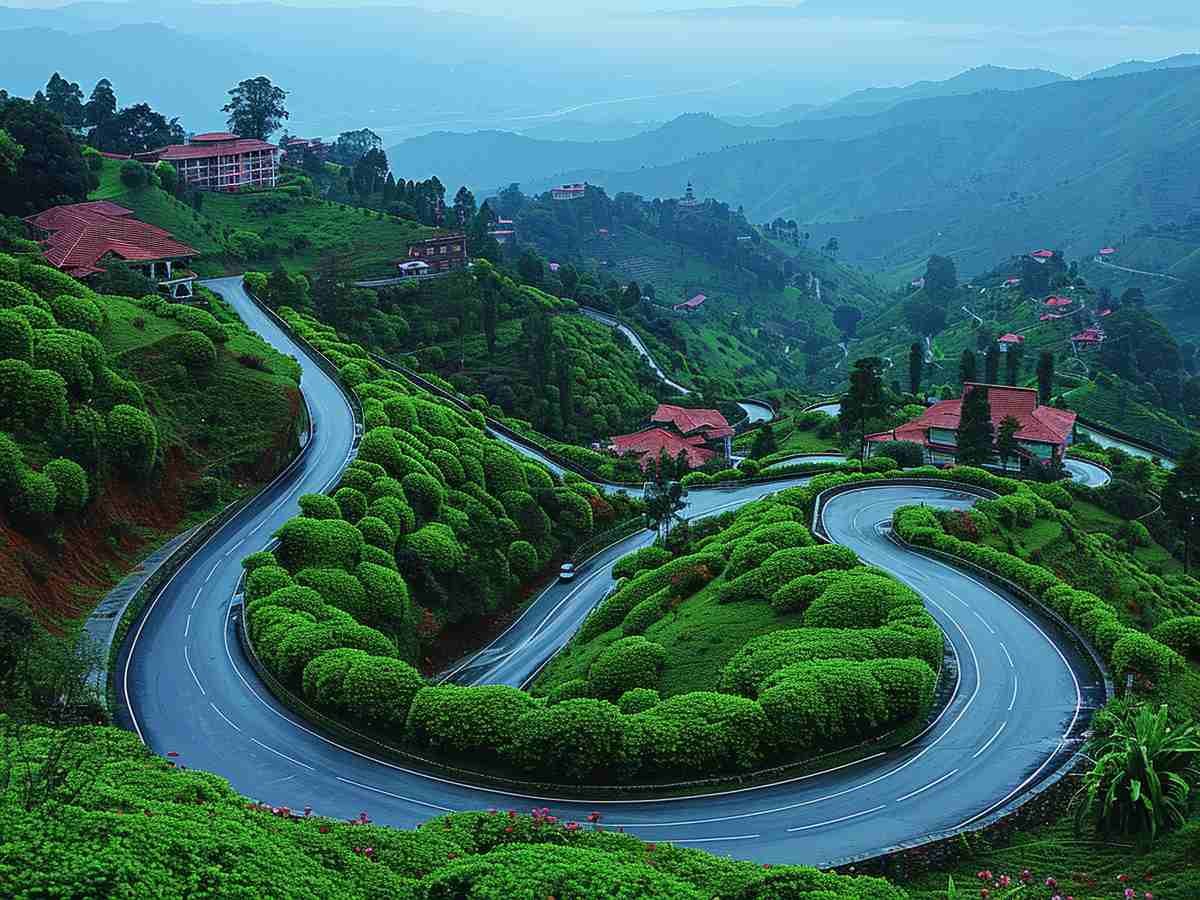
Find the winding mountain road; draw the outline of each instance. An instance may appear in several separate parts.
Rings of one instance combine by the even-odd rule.
[[[917,842],[995,814],[1049,774],[1075,749],[1092,709],[1104,699],[1103,682],[1090,664],[1050,625],[1004,594],[957,569],[906,550],[887,539],[884,526],[897,506],[918,501],[945,509],[967,507],[976,498],[941,487],[866,487],[831,498],[823,518],[831,536],[918,590],[945,631],[951,651],[946,672],[954,691],[943,713],[925,732],[898,749],[867,754],[861,761],[758,787],[670,799],[568,800],[488,789],[371,757],[303,722],[273,699],[245,660],[235,635],[233,596],[243,556],[265,546],[275,528],[297,511],[296,496],[321,489],[337,477],[353,449],[353,419],[340,391],[246,295],[238,278],[209,282],[267,341],[299,358],[316,432],[301,465],[267,490],[193,556],[158,596],[128,642],[116,673],[119,700],[128,723],[156,754],[178,753],[178,763],[218,773],[251,798],[347,819],[367,809],[375,822],[408,827],[449,810],[549,806],[558,816],[580,819],[597,809],[606,827],[621,827],[646,839],[691,844],[762,861],[828,864],[874,854],[900,843]],[[552,585],[539,596],[516,623],[455,677],[474,683],[524,684],[565,641],[612,584],[611,563],[650,538],[642,532],[608,549],[581,570],[573,583]],[[691,493],[687,515],[718,513],[805,479]]]

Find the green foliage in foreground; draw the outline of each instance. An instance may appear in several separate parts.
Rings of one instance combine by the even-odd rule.
[[[500,812],[460,813],[438,818],[410,831],[378,827],[365,818],[348,823],[262,806],[236,794],[223,779],[207,773],[182,770],[148,753],[131,733],[112,728],[28,729],[18,746],[10,729],[0,741],[0,771],[34,775],[6,780],[0,798],[0,895],[16,898],[52,896],[212,896],[471,898],[502,900],[543,900],[548,897],[676,898],[791,898],[819,900],[904,900],[905,892],[877,878],[848,878],[797,866],[765,867],[666,844],[645,844],[634,837],[556,818],[547,811],[531,816]],[[65,781],[45,780],[44,762],[61,749]]]

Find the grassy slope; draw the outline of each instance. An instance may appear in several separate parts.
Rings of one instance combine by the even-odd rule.
[[[1119,429],[1144,440],[1181,453],[1197,439],[1197,433],[1184,427],[1175,420],[1156,409],[1141,403],[1131,397],[1128,385],[1107,386],[1097,383],[1089,383],[1067,393],[1066,397],[1072,408],[1086,418],[1110,424]]]
[[[802,627],[803,613],[777,615],[768,603],[762,601],[720,604],[717,600],[720,588],[726,581],[722,578],[713,582],[646,630],[645,637],[665,647],[666,658],[659,689],[663,697],[697,691],[713,690],[726,663],[747,641],[758,635],[781,629]],[[569,644],[546,668],[535,684],[534,691],[543,694],[563,682],[576,678],[585,678],[592,662],[607,646],[625,636],[620,625],[586,642]]]
[[[152,186],[131,191],[120,182],[118,161],[106,160],[99,188],[89,196],[93,199],[108,199],[131,208],[139,218],[166,229],[201,252],[199,268],[205,275],[250,268],[270,270],[277,262],[292,270],[314,269],[321,255],[331,250],[343,254],[351,273],[359,278],[392,274],[395,260],[406,255],[408,243],[433,232],[429,229],[409,221],[371,213],[365,216],[360,208],[274,191],[239,194],[205,193],[199,212]],[[236,260],[227,253],[225,242],[226,234],[235,230],[248,230],[276,245],[290,248],[284,253],[251,260]]]

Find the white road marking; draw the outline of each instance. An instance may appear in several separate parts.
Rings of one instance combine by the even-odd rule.
[[[1014,672],[1014,680],[1012,696],[1008,707],[1008,711],[1012,711],[1015,705],[1018,691],[1019,681],[1018,675]]]
[[[443,812],[455,812],[455,809],[434,804],[399,795],[388,791],[358,782],[337,775],[337,780],[353,786],[397,799],[410,803],[423,806]]]
[[[220,564],[219,562],[215,563],[205,579],[205,584],[211,579],[213,575],[216,571]]]
[[[244,537],[229,548],[224,555],[224,557],[228,557],[236,550],[246,541]]]
[[[231,727],[236,731],[241,732],[242,729],[226,716],[211,700],[210,705],[217,714]]]
[[[918,789],[899,797],[896,802],[902,802],[920,794],[932,788],[950,778],[960,770],[956,768],[930,783]]]
[[[971,758],[974,759],[983,754],[1000,735],[1005,729],[1008,721],[1004,721],[1000,726],[995,733]]]
[[[826,821],[803,826],[792,827],[787,829],[788,833],[808,830],[838,823],[871,814],[885,808],[887,804],[882,804],[871,809]]]
[[[971,612],[978,618],[991,634],[996,634],[995,630],[977,610],[971,609]]]
[[[1015,665],[1013,659],[1008,650],[1004,642],[1002,640],[999,644],[1005,655],[1007,659],[1010,666],[1015,669]]]
[[[197,686],[201,691],[202,695],[206,695],[206,691],[198,678],[194,669],[191,664],[187,645],[184,645],[184,654],[185,662]]]
[[[190,613],[189,613],[186,620],[184,634],[185,639],[188,637],[190,629],[190,625],[192,617]]]
[[[192,609],[194,609],[201,595],[203,588],[198,588],[195,595],[190,607]]]
[[[302,762],[267,745],[253,737],[249,739],[254,743],[278,756],[306,769],[313,771],[315,767]]]
[[[663,842],[674,844],[695,844],[716,842],[746,840],[760,838],[761,834],[750,834],[748,835],[742,835],[692,839],[662,839]]]

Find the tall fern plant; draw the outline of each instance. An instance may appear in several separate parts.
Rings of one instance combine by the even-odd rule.
[[[1172,726],[1164,704],[1157,709],[1142,705],[1118,717],[1111,733],[1097,740],[1094,751],[1094,766],[1085,777],[1080,793],[1076,798],[1075,827],[1081,831],[1088,823],[1103,836],[1126,835],[1151,843],[1160,832],[1179,826],[1186,820],[1200,784],[1200,732],[1195,723]]]

